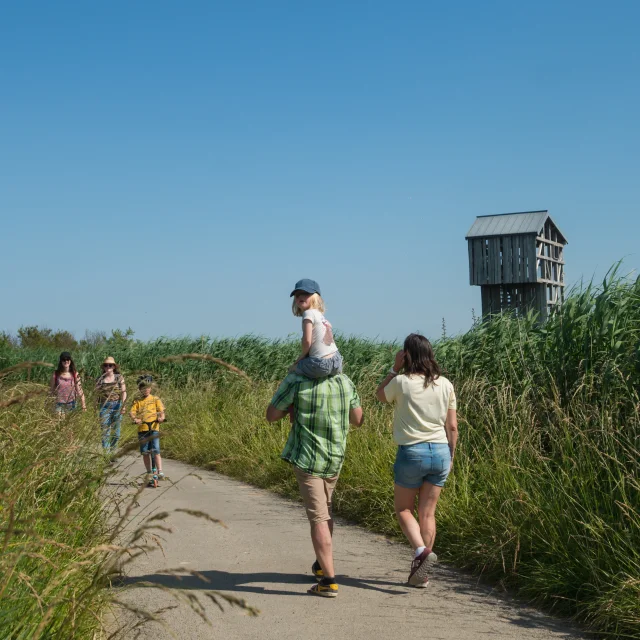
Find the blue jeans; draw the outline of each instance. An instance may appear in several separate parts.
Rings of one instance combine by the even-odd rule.
[[[71,400],[71,402],[65,403],[57,402],[55,410],[57,414],[65,414],[76,409],[76,402]]]
[[[412,445],[399,445],[394,468],[394,483],[402,487],[412,489],[420,488],[425,482],[442,487],[445,483],[450,470],[451,458],[448,444],[434,443],[420,443]]]
[[[342,372],[342,368],[343,362],[340,353],[337,351],[330,356],[325,358],[313,357],[308,356],[299,361],[295,369],[296,373],[311,379],[316,379],[332,375],[336,375]]]
[[[120,436],[120,431],[122,415],[121,412],[121,405],[120,401],[109,401],[100,407],[100,418],[102,430],[102,446],[108,452],[116,449]]]

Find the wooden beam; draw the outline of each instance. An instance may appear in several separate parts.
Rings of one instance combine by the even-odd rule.
[[[549,279],[538,279],[538,282],[541,283],[549,284],[560,287],[565,287],[564,283],[557,281],[556,281]]]
[[[566,245],[565,244],[547,239],[544,237],[540,236],[536,236],[536,240],[540,242],[546,243],[546,244],[560,247],[564,247]]]
[[[562,260],[551,257],[538,255],[538,259],[543,260],[544,260],[558,264],[564,264],[566,263]]]

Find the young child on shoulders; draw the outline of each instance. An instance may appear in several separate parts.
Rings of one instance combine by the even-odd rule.
[[[342,358],[334,341],[332,326],[324,315],[325,308],[318,283],[310,279],[302,279],[296,283],[295,287],[289,297],[293,297],[292,309],[294,316],[302,318],[302,331],[301,354],[295,364],[291,367],[290,371],[309,378],[314,379],[335,375],[341,373],[343,363]]]
[[[152,394],[153,386],[153,380],[151,376],[143,376],[137,380],[140,393],[134,402],[130,414],[132,419],[138,426],[138,438],[140,442],[140,451],[142,455],[147,475],[157,474],[156,480],[161,480],[165,478],[162,468],[162,462],[160,454],[160,445],[159,438],[160,424],[165,421],[165,408],[161,399],[157,396]],[[154,486],[154,477],[149,477],[149,484]]]

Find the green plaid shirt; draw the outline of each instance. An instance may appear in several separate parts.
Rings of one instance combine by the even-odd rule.
[[[349,410],[360,407],[360,400],[353,383],[346,375],[340,374],[335,376],[313,380],[296,374],[290,373],[282,382],[270,402],[276,409],[284,411],[293,403],[295,410],[295,419],[281,457],[308,474],[326,478],[336,476],[340,471],[345,457],[346,441],[349,428]]]

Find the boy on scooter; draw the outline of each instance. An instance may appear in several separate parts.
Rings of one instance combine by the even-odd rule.
[[[142,455],[148,478],[148,484],[153,487],[157,486],[158,481],[165,477],[162,471],[162,462],[160,454],[159,434],[160,424],[165,421],[165,408],[160,398],[152,394],[153,380],[151,376],[143,376],[138,379],[139,396],[134,402],[130,414],[132,419],[138,426],[138,438],[140,442],[140,451]]]

